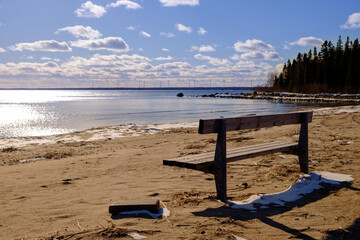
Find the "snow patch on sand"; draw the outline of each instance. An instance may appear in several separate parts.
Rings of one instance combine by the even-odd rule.
[[[359,113],[360,111],[360,106],[358,105],[356,106],[349,106],[333,107],[317,109],[314,110],[314,115],[322,116],[327,115],[333,114],[350,113]]]
[[[161,131],[170,131],[171,129],[186,128],[196,128],[199,124],[196,122],[186,122],[182,123],[177,123],[161,124],[149,125],[131,124],[114,126],[97,128],[87,130],[79,132],[65,134],[40,137],[9,138],[0,139],[0,149],[5,148],[11,146],[19,148],[31,145],[54,144],[58,142],[68,143],[75,142],[88,142],[100,140],[110,140],[118,138],[129,137],[133,137],[145,135],[150,135],[158,133]]]
[[[146,237],[141,235],[135,232],[129,232],[124,234],[126,234],[126,235],[136,240],[140,240],[148,238]]]
[[[340,174],[322,171],[316,171],[309,174],[305,174],[298,179],[291,187],[286,190],[282,192],[271,194],[265,194],[251,195],[248,199],[241,201],[228,201],[228,204],[231,205],[231,208],[238,209],[243,209],[253,211],[260,209],[264,209],[269,208],[272,206],[283,206],[287,203],[296,201],[300,199],[305,195],[313,192],[314,190],[323,188],[325,184],[339,185],[345,182],[352,182],[354,179],[349,175]]]
[[[150,216],[155,219],[158,219],[164,217],[166,218],[170,216],[170,211],[165,207],[163,208],[159,208],[158,212],[157,213],[153,213],[147,210],[128,211],[119,212],[117,215],[133,215],[142,214],[146,214]]]

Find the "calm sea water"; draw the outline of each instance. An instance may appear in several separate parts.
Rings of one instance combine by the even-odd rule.
[[[0,90],[0,138],[11,137],[42,136],[66,133],[83,130],[95,127],[134,123],[142,124],[157,123],[167,123],[197,121],[201,118],[225,117],[252,114],[279,113],[305,107],[304,105],[292,104],[283,104],[265,101],[233,99],[205,98],[187,97],[197,95],[226,92],[232,93],[247,92],[246,90],[230,90],[226,89],[206,90],[144,90]],[[178,92],[183,92],[186,96],[182,98],[175,97]]]

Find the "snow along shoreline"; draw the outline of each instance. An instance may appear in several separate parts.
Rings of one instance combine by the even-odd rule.
[[[158,133],[161,131],[169,131],[172,129],[177,129],[184,128],[182,129],[197,128],[198,126],[198,122],[181,122],[177,123],[169,123],[148,125],[134,124],[129,124],[105,127],[99,127],[77,132],[63,134],[38,137],[29,137],[7,138],[0,138],[0,150],[11,147],[18,148],[28,146],[33,144],[37,145],[50,144],[54,144],[60,141],[63,142],[88,142],[100,140],[109,140],[126,137],[133,137],[145,135],[150,135]],[[360,112],[360,105],[355,106],[351,106],[331,107],[314,109],[314,115],[322,116],[331,114],[352,113]]]
[[[331,93],[311,94],[292,93],[284,92],[258,92],[254,91],[253,93],[247,93],[231,94],[227,93],[204,95],[200,95],[195,97],[221,98],[249,99],[262,100],[267,100],[281,102],[305,102],[326,103],[349,104],[360,104],[360,94],[329,94]]]

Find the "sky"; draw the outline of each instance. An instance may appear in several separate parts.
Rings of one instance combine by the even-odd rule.
[[[343,41],[349,36],[352,41],[360,36],[360,0],[354,0],[224,0],[49,0],[0,0],[0,88],[131,87],[247,87],[267,84],[271,72],[278,71],[288,59],[294,59],[299,52],[307,52],[315,47],[320,48],[323,41],[327,40],[336,43],[341,34]]]

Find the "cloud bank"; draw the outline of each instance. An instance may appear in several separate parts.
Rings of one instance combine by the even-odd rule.
[[[40,51],[59,52],[69,52],[73,50],[68,46],[69,45],[65,42],[58,42],[54,40],[46,40],[42,41],[38,41],[31,43],[19,43],[12,46],[9,48],[13,51],[19,51],[21,52],[25,50],[34,51]]]
[[[178,61],[174,62],[171,56],[157,58],[152,60],[147,57],[136,54],[131,55],[123,54],[120,55],[114,54],[107,55],[95,54],[88,58],[78,56],[74,56],[60,64],[49,58],[43,58],[42,62],[25,62],[0,64],[0,85],[10,87],[15,82],[10,79],[17,79],[16,84],[22,84],[22,86],[40,87],[53,86],[66,87],[74,86],[83,87],[90,86],[93,81],[99,84],[112,82],[116,83],[120,78],[129,86],[137,86],[139,80],[148,82],[147,86],[157,86],[159,80],[169,80],[173,86],[183,86],[188,84],[188,80],[195,80],[200,84],[208,84],[208,80],[212,80],[214,86],[223,86],[222,82],[217,84],[219,78],[233,84],[239,84],[239,78],[241,80],[242,87],[251,81],[256,82],[263,82],[267,80],[267,73],[274,67],[266,63],[256,63],[252,61],[248,61],[240,60],[233,63],[227,59],[216,58],[200,54],[196,54],[193,58],[205,62],[205,64],[199,65],[193,65],[185,61]],[[166,61],[158,65],[153,63],[159,61]]]

